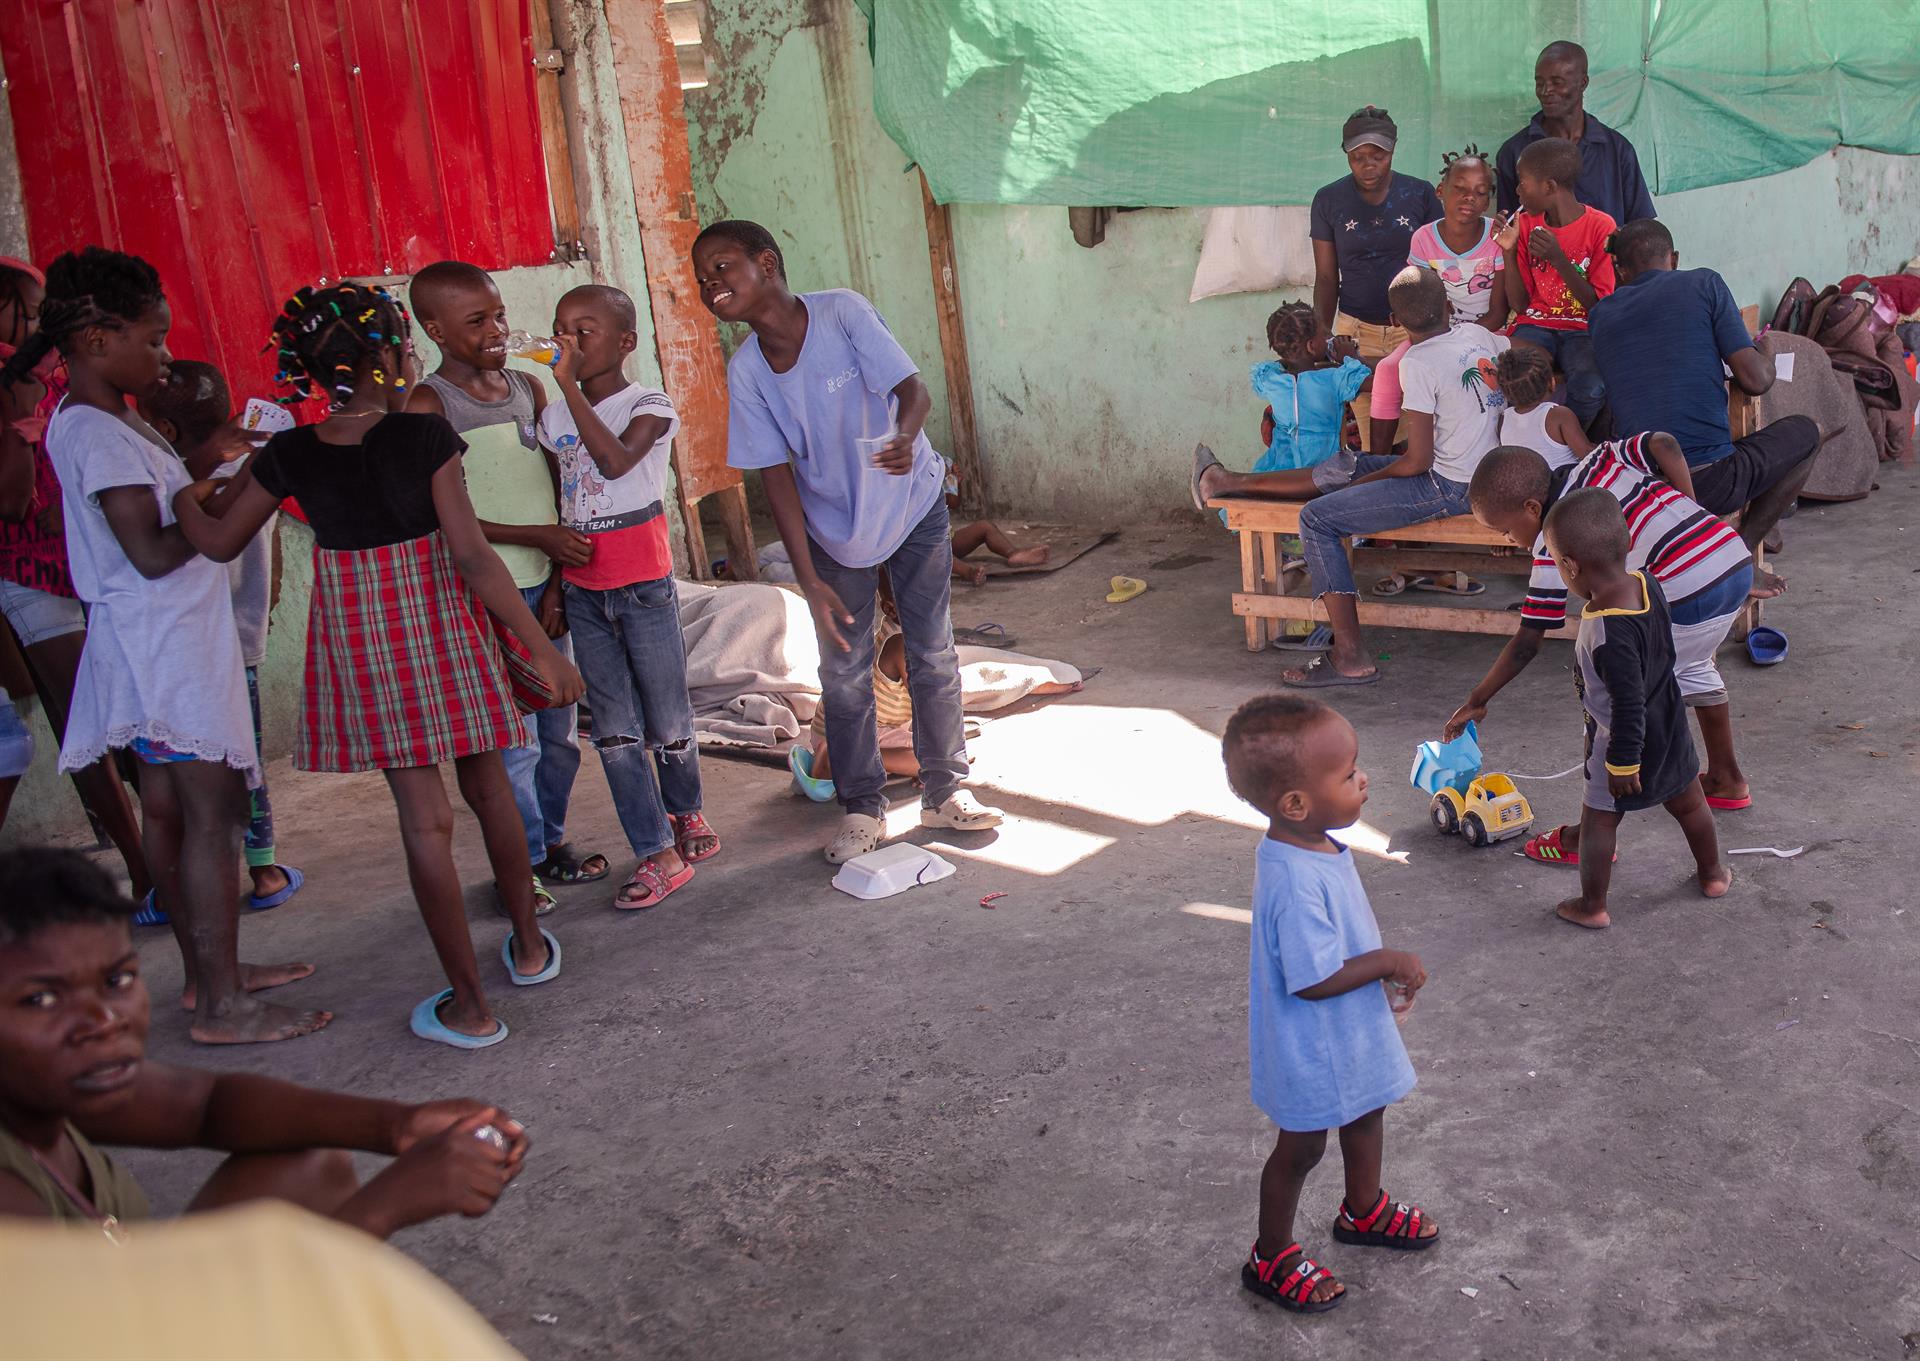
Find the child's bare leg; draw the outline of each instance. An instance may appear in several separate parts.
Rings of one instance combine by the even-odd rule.
[[[1254,1249],[1264,1262],[1294,1245],[1293,1226],[1305,1178],[1324,1155],[1326,1132],[1294,1132],[1279,1129],[1274,1150],[1265,1163],[1261,1177],[1258,1240]],[[1344,1287],[1328,1279],[1315,1288],[1311,1298],[1316,1304],[1343,1293]]]
[[[1694,709],[1699,722],[1706,759],[1700,780],[1703,793],[1722,798],[1739,799],[1749,795],[1750,787],[1738,765],[1735,753],[1729,703],[1723,703]]]
[[[954,579],[965,581],[974,586],[983,585],[987,577],[985,565],[963,561],[963,557],[956,542],[951,569],[951,574]]]
[[[1292,500],[1310,499],[1320,494],[1313,481],[1313,469],[1295,469],[1264,473],[1235,473],[1219,465],[1208,469],[1202,478],[1200,490],[1204,499],[1219,496],[1245,496]]]
[[[815,736],[812,742],[813,758],[811,770],[814,779],[827,780],[832,779],[832,768],[829,747],[823,736]]]
[[[140,900],[153,887],[143,855],[139,824],[127,789],[109,756],[71,775],[74,785],[127,865],[133,896]],[[38,642],[24,649],[42,701],[44,713],[57,743],[64,741],[67,716],[71,709],[78,668],[87,635],[82,630]]]
[[[178,822],[162,833],[162,853],[171,850],[167,865],[151,866],[162,886],[162,902],[175,924],[176,938],[182,940],[188,983],[183,1000],[195,1013],[189,1034],[196,1042],[212,1044],[269,1042],[294,1038],[323,1028],[331,1019],[330,1012],[296,1009],[260,1002],[248,992],[303,979],[314,971],[310,964],[247,966],[237,956],[240,830],[244,820],[245,781],[238,771],[214,762],[188,761],[141,768],[143,788],[165,788]]]
[[[1695,858],[1700,888],[1705,897],[1715,898],[1725,895],[1732,882],[1732,870],[1722,861],[1717,842],[1717,832],[1711,811],[1706,804],[1700,782],[1696,780],[1680,795],[1666,802],[1665,807],[1680,824]]]
[[[989,521],[981,520],[964,527],[953,534],[955,558],[964,558],[981,546],[1014,566],[1033,566],[1045,563],[1050,558],[1050,546],[1044,544],[1026,547],[1017,546],[1003,531]]]
[[[884,769],[892,776],[913,776],[918,774],[919,768],[917,757],[911,748],[883,748],[881,755]]]
[[[462,887],[451,851],[453,815],[437,765],[384,771],[395,799],[411,888],[453,996],[439,1011],[439,1018],[450,1028],[469,1035],[489,1035],[497,1026],[482,989],[466,917]],[[515,883],[524,883],[531,898],[531,869],[529,861],[517,881],[501,876],[498,886],[511,914],[517,900],[508,893]],[[515,830],[523,862],[526,857],[524,830],[518,825]]]
[[[1596,929],[1611,925],[1606,904],[1621,813],[1587,807],[1582,810],[1579,861],[1582,896],[1562,901],[1556,908],[1557,915],[1573,924]]]
[[[1345,1203],[1339,1221],[1346,1227],[1356,1227],[1352,1211],[1358,1209],[1364,1218],[1378,1205],[1382,1194],[1381,1174],[1384,1152],[1384,1107],[1361,1117],[1340,1128],[1339,1135],[1345,1174]],[[1426,1218],[1423,1210],[1419,1238],[1431,1238],[1438,1234],[1437,1223]],[[1369,1227],[1383,1227],[1383,1222]]]
[[[457,783],[463,800],[478,820],[500,897],[513,926],[515,968],[524,975],[537,972],[547,965],[547,948],[538,928],[532,873],[524,829],[499,751],[492,751],[455,760]]]

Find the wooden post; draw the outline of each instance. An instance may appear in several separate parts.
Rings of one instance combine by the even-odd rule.
[[[536,61],[536,90],[544,156],[556,238],[556,259],[576,259],[576,245],[582,238],[580,207],[576,190],[567,116],[562,102],[560,68],[539,64],[540,59],[555,49],[552,15],[547,0],[535,0],[530,9],[531,33]]]
[[[953,460],[963,503],[969,509],[985,509],[990,499],[979,452],[969,357],[961,305],[949,207],[936,203],[923,171],[919,175],[925,217],[934,295],[945,374]]]
[[[725,367],[713,320],[701,302],[691,266],[690,249],[700,229],[692,183],[689,142],[677,59],[661,0],[606,0],[605,8],[632,173],[658,357],[664,381],[683,422],[673,452],[677,496],[683,519],[690,577],[707,580],[711,573],[699,504],[709,495],[719,496],[731,572],[736,579],[757,579],[757,562],[742,476],[726,464],[727,398]]]

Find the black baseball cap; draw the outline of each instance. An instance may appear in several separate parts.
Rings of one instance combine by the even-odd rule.
[[[1394,150],[1397,138],[1397,127],[1386,109],[1369,105],[1356,111],[1346,120],[1342,130],[1342,151],[1349,152],[1363,145],[1372,145],[1390,152]]]

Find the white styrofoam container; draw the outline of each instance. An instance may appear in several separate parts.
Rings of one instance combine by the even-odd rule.
[[[956,866],[932,852],[913,844],[901,842],[877,849],[844,863],[832,881],[834,887],[856,898],[871,900],[893,896],[915,886],[939,881],[956,873]]]

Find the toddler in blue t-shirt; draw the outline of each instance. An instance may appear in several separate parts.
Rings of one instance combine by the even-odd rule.
[[[1437,1225],[1419,1207],[1392,1202],[1380,1185],[1385,1107],[1410,1092],[1416,1080],[1396,1026],[1427,979],[1419,959],[1406,951],[1385,950],[1349,850],[1327,834],[1359,820],[1368,781],[1357,765],[1358,735],[1346,720],[1324,703],[1272,694],[1244,704],[1227,724],[1222,752],[1232,790],[1270,820],[1257,854],[1250,956],[1249,1033],[1252,1100],[1278,1125],[1277,1143],[1262,1172],[1258,1238],[1241,1273],[1245,1288],[1294,1312],[1323,1312],[1344,1298],[1345,1287],[1293,1240],[1293,1223],[1305,1178],[1324,1153],[1327,1129],[1338,1128],[1347,1193],[1332,1229],[1337,1241],[1359,1245],[1421,1250],[1438,1241]]]

